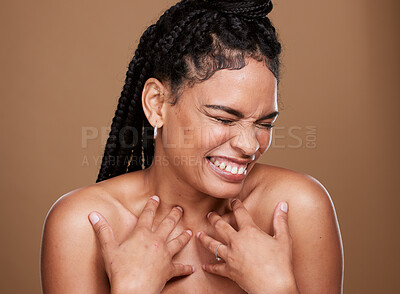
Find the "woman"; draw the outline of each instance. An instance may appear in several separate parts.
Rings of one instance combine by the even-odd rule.
[[[281,48],[274,27],[266,16],[272,9],[271,1],[217,1],[183,0],[165,12],[158,21],[144,32],[128,70],[126,80],[112,124],[97,183],[71,192],[59,199],[51,209],[47,217],[43,234],[41,268],[44,293],[309,293],[342,293],[343,251],[335,211],[329,195],[323,186],[312,177],[286,169],[255,163],[271,143],[271,129],[278,115],[277,91]]]

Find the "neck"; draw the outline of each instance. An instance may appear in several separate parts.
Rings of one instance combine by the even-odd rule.
[[[196,226],[204,224],[208,222],[206,216],[210,211],[214,211],[221,215],[229,211],[229,198],[216,198],[201,192],[197,190],[181,179],[172,170],[169,165],[166,166],[154,164],[154,162],[150,167],[146,169],[145,181],[149,194],[159,196],[161,201],[158,210],[161,215],[166,215],[173,207],[178,206],[182,207],[184,211],[181,221],[185,226]]]

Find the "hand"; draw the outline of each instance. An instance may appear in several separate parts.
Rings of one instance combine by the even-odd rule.
[[[279,204],[275,209],[273,222],[274,236],[272,237],[263,231],[256,225],[245,207],[240,200],[236,199],[232,204],[233,211],[239,230],[237,231],[220,216],[214,212],[209,213],[208,219],[222,239],[222,242],[216,240],[203,232],[199,232],[197,236],[204,247],[208,249],[211,253],[215,254],[218,245],[222,243],[218,249],[218,257],[222,258],[225,262],[216,264],[207,264],[203,265],[203,269],[210,273],[226,277],[234,281],[244,290],[249,293],[298,293],[294,277],[292,262],[292,240],[289,233],[287,213],[281,210]]]
[[[167,242],[168,237],[180,219],[183,211],[175,207],[170,212],[163,220],[155,231],[151,231],[155,214],[159,204],[159,198],[153,195],[148,201],[139,217],[135,227],[129,237],[120,244],[116,241],[112,229],[105,218],[99,212],[90,212],[89,217],[101,247],[101,253],[104,260],[105,268],[111,284],[111,293],[159,293],[164,287],[167,281],[173,277],[187,275],[194,273],[194,267],[177,263],[172,263],[172,257],[180,251],[189,241],[192,235],[191,231],[187,230],[177,237]]]

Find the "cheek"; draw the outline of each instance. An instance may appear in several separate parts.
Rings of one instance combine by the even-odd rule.
[[[272,130],[267,130],[269,131],[260,131],[257,135],[257,139],[260,145],[260,149],[259,149],[261,154],[268,150],[268,149],[270,146],[272,139]]]
[[[200,128],[199,132],[197,134],[198,146],[203,149],[209,149],[219,145],[221,145],[228,140],[229,140],[229,128],[227,128],[223,126],[217,126],[213,125],[213,126],[208,125]]]
[[[175,151],[179,149],[185,149],[190,148],[193,144],[194,139],[195,135],[195,130],[194,121],[190,120],[190,116],[187,115],[183,112],[170,112],[166,117],[164,126],[162,130],[162,137],[163,147],[166,149],[174,149]]]

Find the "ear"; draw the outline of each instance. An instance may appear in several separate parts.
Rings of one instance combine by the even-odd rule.
[[[166,100],[168,96],[168,89],[157,79],[153,78],[149,78],[145,83],[142,93],[142,104],[144,112],[149,122],[153,127],[157,122],[157,127],[161,127],[164,121],[163,112],[164,106],[167,102]]]

